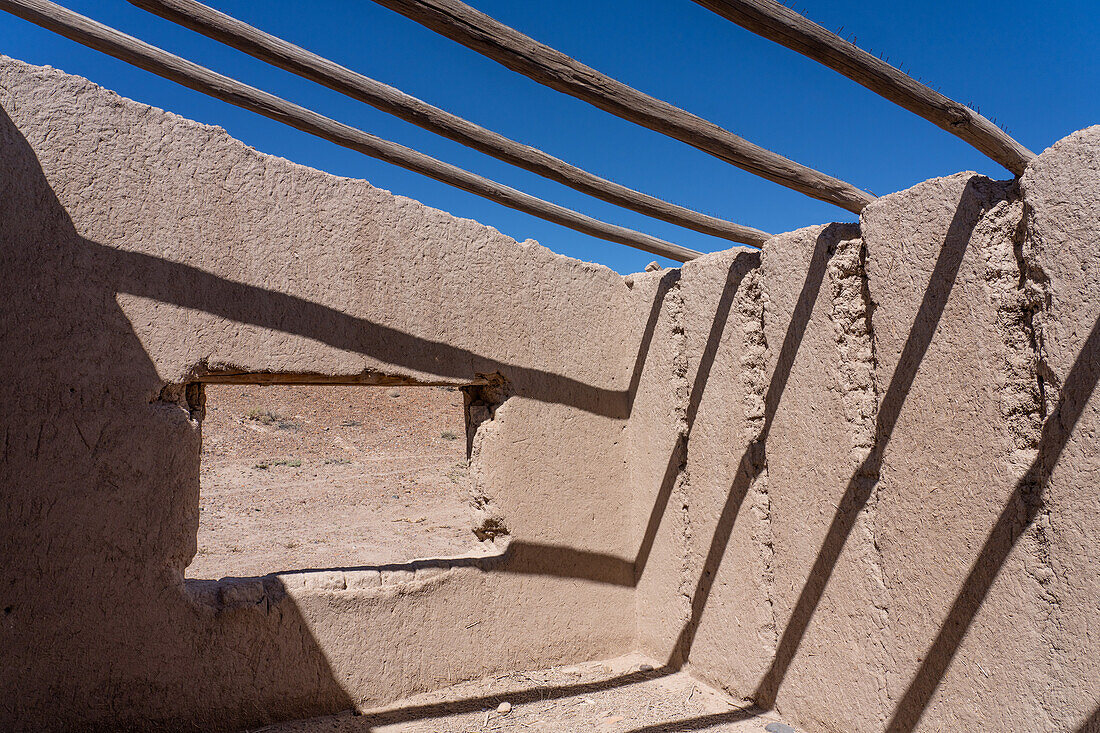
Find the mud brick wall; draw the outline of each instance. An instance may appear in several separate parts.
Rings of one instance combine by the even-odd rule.
[[[1036,158],[1020,181],[1002,183],[964,172],[875,200],[855,224],[826,224],[776,236],[760,251],[738,249],[706,255],[678,269],[622,276],[372,187],[262,155],[212,128],[133,102],[76,77],[0,57],[0,337],[3,422],[0,594],[0,724],[10,729],[235,728],[377,703],[487,674],[643,651],[665,664],[656,673],[683,667],[812,731],[1093,730],[1100,724],[1100,454],[1097,450],[1100,357],[1100,127],[1077,132]],[[196,548],[203,379],[457,385],[467,391],[472,475],[471,529],[486,541],[483,554],[398,565],[202,582],[183,577]]]
[[[130,101],[76,77],[4,58],[0,63],[0,267],[4,297],[0,370],[5,405],[0,532],[0,649],[0,728],[237,727],[367,705],[495,672],[619,655],[634,648],[629,501],[623,429],[630,411],[632,374],[652,303],[608,268],[573,260],[373,187],[262,155],[215,129]],[[219,583],[184,582],[184,570],[196,550],[202,378],[213,374],[289,375],[305,380],[470,385],[478,424],[472,443],[477,492],[472,528],[495,539],[499,557],[444,559],[389,570],[282,576]]]
[[[1073,134],[1038,157],[1017,184],[961,173],[880,198],[864,211],[859,225],[817,226],[777,236],[764,245],[757,268],[743,276],[731,255],[711,255],[686,264],[668,303],[664,373],[648,375],[641,392],[667,408],[645,426],[661,440],[634,456],[635,507],[654,550],[638,570],[639,645],[673,665],[687,664],[704,677],[813,731],[897,731],[962,729],[1092,731],[1100,722],[1100,472],[1096,436],[1100,356],[1100,296],[1095,276],[1100,254],[1100,127]],[[662,476],[654,450],[677,456],[670,476]],[[647,513],[652,506],[668,506],[658,521]],[[674,396],[660,384],[677,383]]]

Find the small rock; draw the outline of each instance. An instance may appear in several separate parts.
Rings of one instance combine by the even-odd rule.
[[[401,394],[399,390],[395,389],[390,389],[387,394],[392,398],[396,398],[400,397]]]
[[[639,665],[638,670],[641,672],[650,672],[654,670],[654,668],[652,665],[645,663]]]
[[[797,733],[794,728],[783,723],[773,722],[765,726],[765,730],[769,733]]]
[[[652,272],[657,271],[661,269],[661,267],[657,261],[651,261],[645,268],[645,272]]]
[[[497,712],[503,714],[509,714],[512,710],[512,704],[506,701],[500,703],[497,707]]]

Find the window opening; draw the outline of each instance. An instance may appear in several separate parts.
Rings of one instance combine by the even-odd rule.
[[[200,505],[197,554],[185,574],[191,579],[214,579],[230,576],[255,576],[297,570],[362,567],[465,554],[477,546],[468,505],[471,489],[467,458],[466,423],[462,391],[455,387],[413,386],[206,384],[200,474]]]

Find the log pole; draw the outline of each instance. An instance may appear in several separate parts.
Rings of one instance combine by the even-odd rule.
[[[262,115],[345,147],[405,168],[512,208],[589,235],[681,261],[700,256],[699,252],[623,227],[603,222],[563,207],[542,200],[438,160],[411,149],[359,130],[200,66],[45,0],[0,0],[0,9],[94,49],[192,89]]]
[[[393,10],[539,83],[582,100],[622,118],[684,142],[754,174],[817,199],[829,202],[858,214],[874,197],[850,184],[788,159],[754,144],[708,121],[611,78],[505,25],[457,0],[373,0],[378,4]]]
[[[766,232],[707,215],[664,201],[595,175],[537,149],[510,139],[409,95],[391,86],[348,69],[325,58],[193,0],[129,0],[135,5],[273,65],[318,83],[418,126],[516,166],[613,204],[690,229],[736,242],[759,246],[771,236]]]
[[[699,4],[754,33],[802,54],[846,76],[872,91],[962,139],[1016,175],[1020,176],[1035,154],[979,113],[920,83],[891,65],[774,0],[694,0]]]

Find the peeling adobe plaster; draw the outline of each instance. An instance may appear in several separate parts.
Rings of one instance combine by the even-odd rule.
[[[1100,656],[1100,574],[1095,547],[1100,546],[1100,494],[1097,490],[1100,460],[1096,445],[1100,429],[1100,395],[1096,389],[1098,354],[1096,324],[1100,316],[1100,281],[1096,276],[1100,254],[1100,125],[1073,133],[1049,148],[1030,164],[1019,184],[1025,207],[1025,227],[1019,249],[1028,280],[1040,288],[1041,308],[1035,311],[1033,320],[1040,351],[1039,374],[1043,379],[1046,420],[1040,437],[1045,449],[1038,461],[1043,482],[1041,528],[1049,556],[1032,566],[1043,572],[1042,588],[1050,597],[1042,635],[1048,646],[1042,650],[1044,684],[1038,691],[1056,729],[1091,730],[1097,721],[1096,701],[1100,699],[1100,675],[1096,675],[1096,661]]]
[[[830,316],[832,321],[837,352],[836,387],[842,394],[845,415],[850,425],[850,446],[853,458],[863,460],[868,456],[874,441],[874,429],[877,410],[874,346],[870,313],[871,307],[865,269],[865,251],[862,239],[841,239],[829,260],[827,269],[832,299]]]
[[[837,351],[836,387],[842,395],[845,416],[849,424],[851,457],[864,465],[874,448],[878,406],[881,395],[876,377],[875,344],[871,314],[874,306],[871,300],[866,270],[866,249],[861,238],[840,240],[830,259],[827,270],[832,292],[832,319]],[[877,617],[878,635],[873,641],[877,662],[878,702],[883,722],[889,698],[888,673],[890,664],[886,641],[890,632],[889,600],[877,525],[880,488],[877,473],[857,470],[851,480],[871,483],[865,505],[854,527],[864,549],[862,556],[870,584],[868,595]]]
[[[749,489],[752,511],[756,518],[754,540],[759,548],[762,586],[766,589],[765,599],[767,611],[762,620],[760,635],[766,649],[770,644],[770,654],[774,655],[779,636],[775,607],[775,556],[771,501],[769,494],[765,428],[765,396],[768,376],[766,355],[768,346],[764,325],[765,312],[761,270],[759,266],[746,274],[737,293],[735,306],[742,338],[741,375],[744,393],[744,438],[748,445],[746,453],[752,463],[748,470],[753,477]]]

